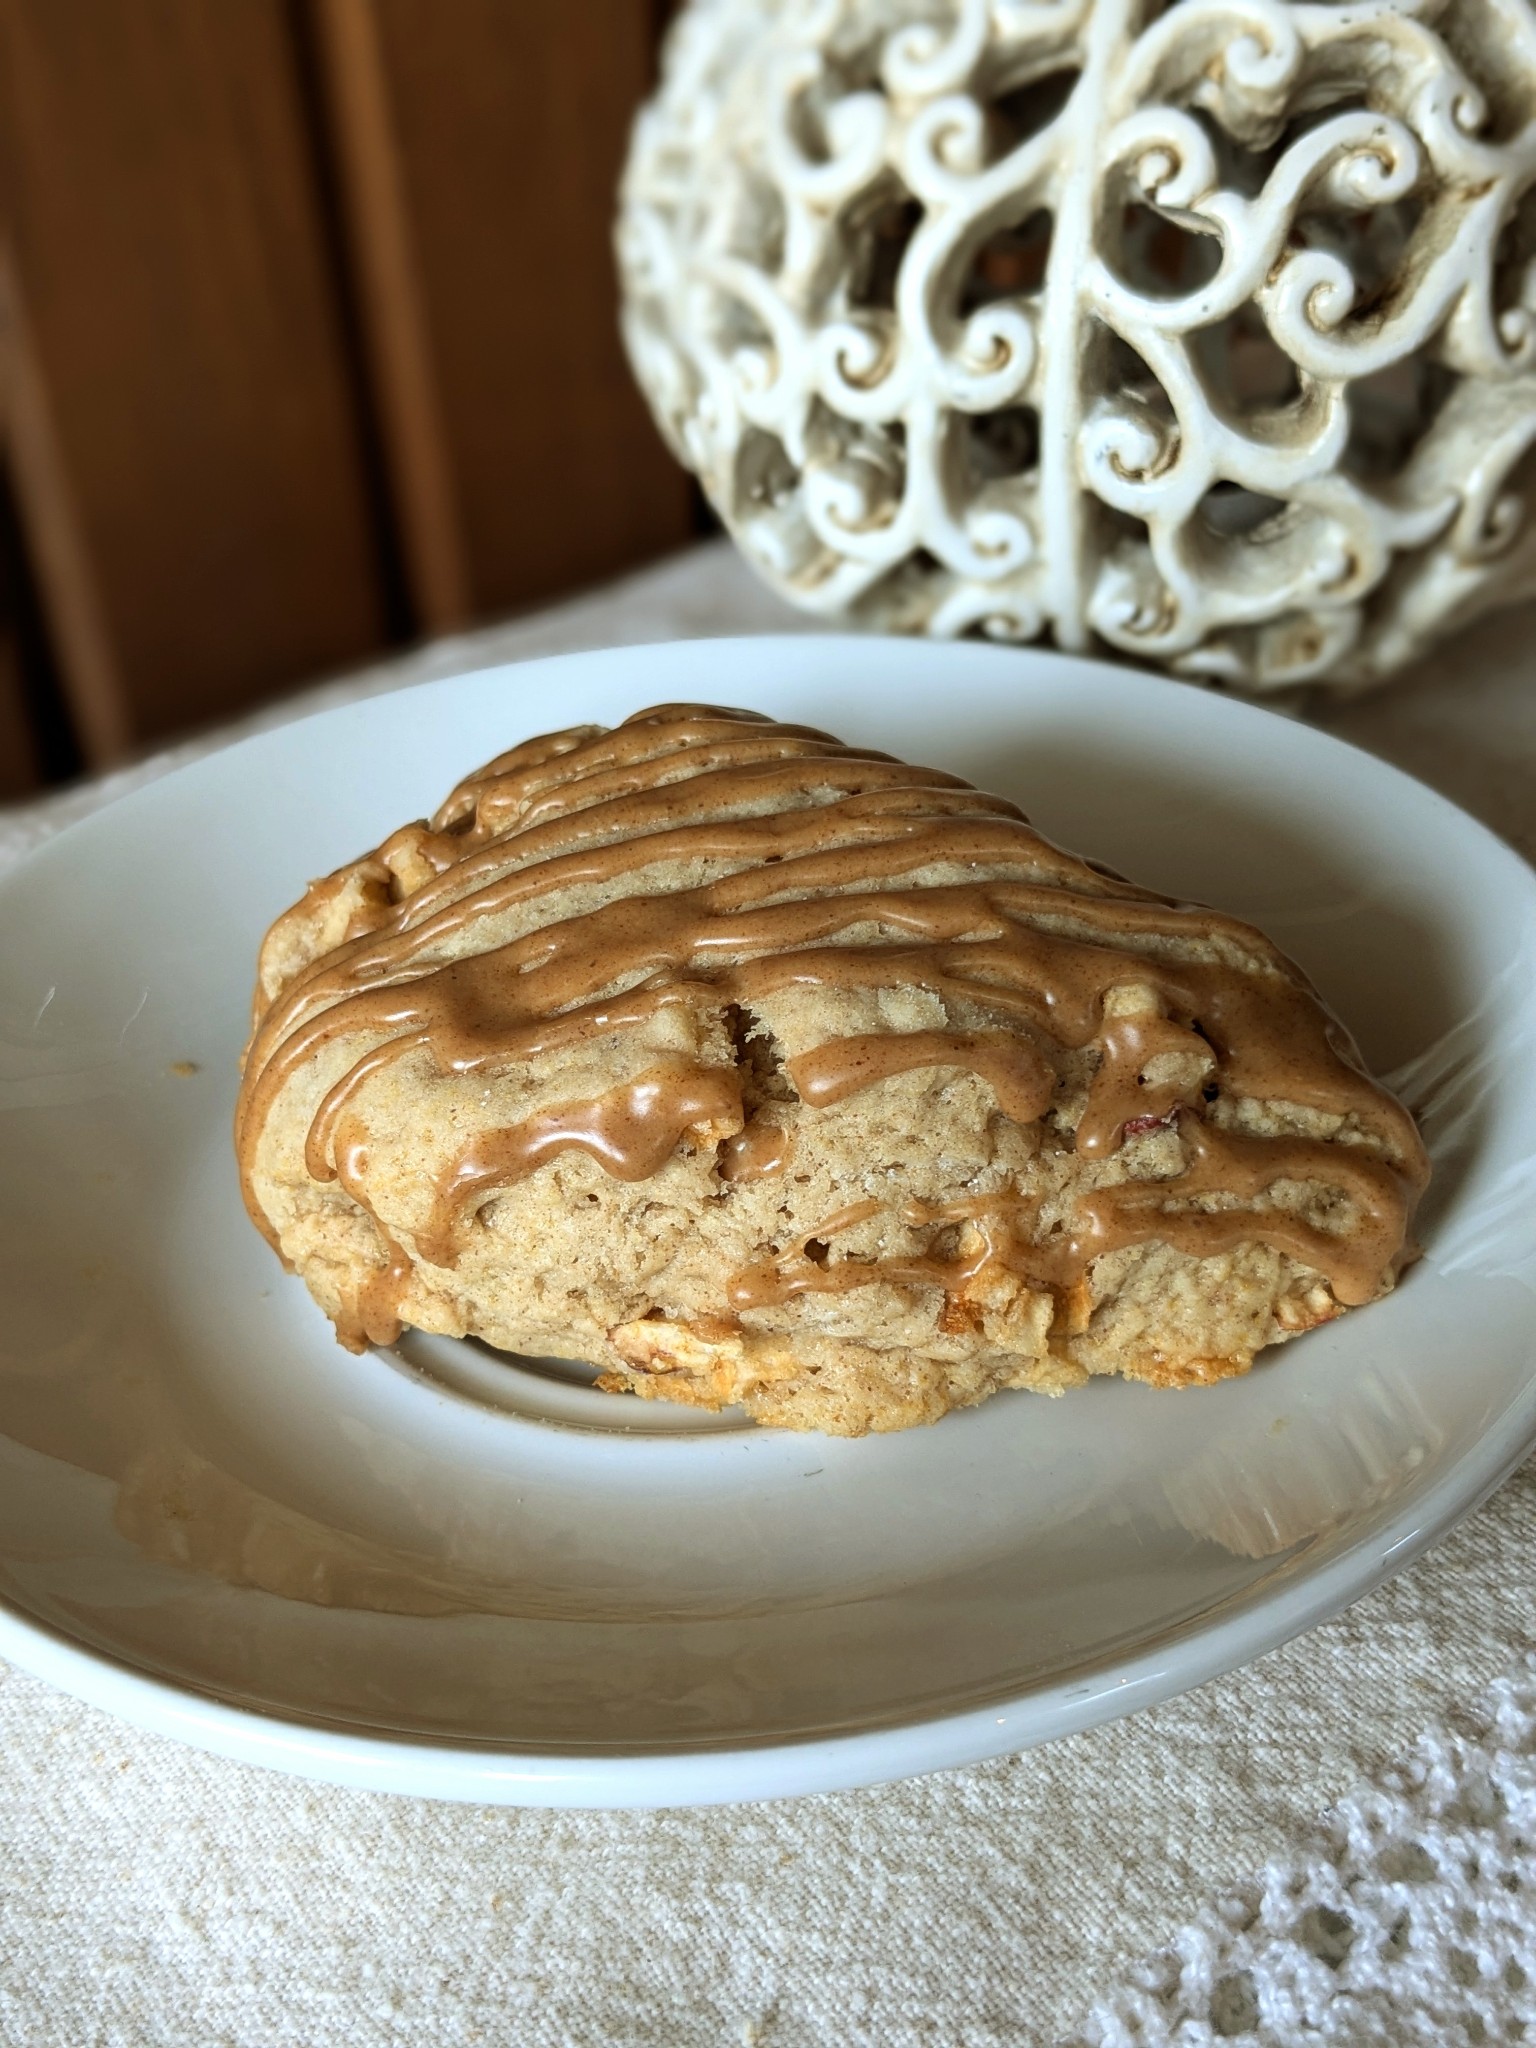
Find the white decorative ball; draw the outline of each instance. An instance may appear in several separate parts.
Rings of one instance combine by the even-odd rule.
[[[1450,624],[1536,586],[1536,13],[1522,0],[1008,0],[690,0],[671,34],[661,87],[635,126],[618,227],[628,349],[660,424],[751,562],[795,604],[893,629],[1110,649],[1258,691],[1321,677],[1359,688],[1395,669]]]

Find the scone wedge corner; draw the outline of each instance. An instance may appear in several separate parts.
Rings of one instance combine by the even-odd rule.
[[[266,936],[236,1124],[250,1214],[355,1349],[394,1341],[403,1325],[598,1364],[608,1390],[717,1408],[737,1404],[764,1423],[853,1435],[923,1424],[1010,1386],[1056,1393],[1099,1373],[1182,1387],[1245,1372],[1258,1351],[1385,1294],[1410,1255],[1411,1211],[1429,1171],[1417,1130],[1292,963],[1253,927],[1203,907],[1173,903],[1048,843],[1012,804],[945,774],[744,711],[675,704],[526,741],[460,784],[438,813],[312,887]]]

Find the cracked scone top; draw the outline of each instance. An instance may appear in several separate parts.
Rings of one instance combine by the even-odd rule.
[[[355,1349],[395,1339],[402,1324],[602,1365],[604,1387],[712,1407],[738,1402],[762,1421],[853,1434],[923,1422],[1009,1386],[1056,1391],[1103,1371],[1173,1386],[1244,1372],[1258,1350],[1390,1289],[1428,1166],[1411,1117],[1364,1070],[1352,1043],[1290,962],[1249,925],[1144,891],[1042,840],[1013,805],[948,776],[747,712],[678,704],[526,741],[461,784],[437,814],[313,887],[267,934],[237,1120],[237,1145],[250,1213]]]

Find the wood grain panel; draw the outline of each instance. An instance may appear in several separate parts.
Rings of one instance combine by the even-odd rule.
[[[413,263],[419,286],[472,602],[479,613],[512,607],[608,574],[683,542],[693,529],[688,483],[663,448],[632,383],[619,341],[611,233],[615,189],[633,111],[653,77],[656,22],[655,0],[579,0],[579,5],[515,5],[498,0],[373,0]]]
[[[71,505],[122,701],[119,730],[88,700],[77,722],[94,760],[190,723],[204,722],[298,678],[373,650],[386,635],[385,602],[354,387],[291,23],[282,0],[0,0],[0,204],[56,450],[58,494]],[[17,475],[22,514],[37,560],[36,491]],[[49,620],[66,676],[68,631]]]
[[[10,474],[0,459],[0,799],[14,798],[77,774],[83,762],[78,738],[61,697],[57,668],[38,601],[37,585],[18,524]]]
[[[8,617],[0,598],[0,802],[34,791],[41,780],[41,767],[24,696],[18,646],[12,618]]]
[[[110,762],[130,750],[134,736],[131,707],[103,611],[95,567],[80,520],[73,479],[58,435],[44,375],[8,249],[0,240],[0,379],[4,388],[8,481],[7,513],[15,504],[26,530],[26,544],[4,547],[14,610],[31,600],[47,615],[70,723],[81,737],[85,757],[95,764]],[[7,519],[5,541],[13,539]]]
[[[0,802],[31,792],[42,780],[41,762],[28,711],[7,554],[3,544],[6,474],[0,466]],[[12,404],[12,382],[3,311],[0,307],[0,465],[4,458]]]
[[[462,626],[473,610],[471,581],[410,219],[374,0],[313,0],[315,47],[329,121],[330,149],[347,229],[350,268],[406,579],[417,624],[428,633]]]

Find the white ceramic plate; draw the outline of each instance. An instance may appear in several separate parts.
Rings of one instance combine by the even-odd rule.
[[[214,756],[118,803],[49,844],[0,893],[0,1653],[127,1717],[232,1755],[351,1784],[462,1798],[573,1805],[708,1802],[844,1786],[985,1757],[1122,1714],[1256,1656],[1395,1571],[1498,1482],[1535,1437],[1536,877],[1481,827],[1416,783],[1309,728],[1215,697],[1048,655],[855,639],[786,639],[617,650],[471,675],[312,718]],[[228,1134],[257,939],[306,882],[435,804],[463,771],[533,731],[680,698],[747,703],[958,772],[1017,798],[1050,834],[1154,886],[1256,919],[1305,966],[1382,1072],[1405,1068],[1438,1162],[1421,1229],[1428,1253],[1389,1301],[1269,1355],[1246,1381],[1177,1394],[1101,1382],[1056,1402],[1013,1392],[928,1430],[855,1442],[773,1433],[613,1398],[439,1339],[354,1358],[249,1226],[237,1196]]]

